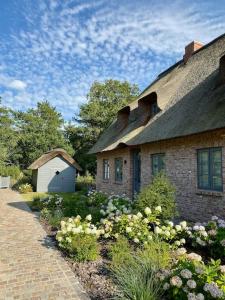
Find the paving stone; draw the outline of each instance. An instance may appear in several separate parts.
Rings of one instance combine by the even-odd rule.
[[[56,249],[53,242],[46,237],[46,233],[40,224],[36,216],[22,199],[19,194],[9,189],[2,189],[0,192],[0,300],[22,299],[23,300],[61,300],[65,299],[86,300],[90,300],[67,263],[61,256],[60,252]]]

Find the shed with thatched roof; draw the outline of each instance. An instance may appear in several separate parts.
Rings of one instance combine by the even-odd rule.
[[[75,192],[75,180],[77,171],[81,171],[81,168],[77,162],[63,149],[58,148],[45,153],[30,165],[29,167],[32,171],[32,182],[36,192]]]

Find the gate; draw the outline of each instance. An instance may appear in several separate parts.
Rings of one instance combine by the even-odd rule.
[[[9,188],[10,186],[10,176],[6,177],[1,177],[0,175],[0,188]]]

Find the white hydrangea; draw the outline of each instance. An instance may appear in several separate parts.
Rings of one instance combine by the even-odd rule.
[[[161,213],[162,211],[162,210],[161,206],[157,206],[156,205],[155,210]]]
[[[190,270],[186,269],[182,270],[180,273],[181,277],[186,278],[184,279],[188,279],[192,278],[192,272]]]
[[[190,278],[187,282],[187,286],[191,289],[195,289],[197,285],[195,281],[191,279]]]
[[[170,280],[170,284],[173,286],[181,287],[182,285],[182,281],[180,277],[178,276],[173,276]]]
[[[146,207],[144,211],[146,215],[150,215],[152,212],[150,208],[148,207]]]

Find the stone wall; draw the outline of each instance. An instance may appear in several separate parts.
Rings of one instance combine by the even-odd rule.
[[[225,130],[219,130],[217,131],[181,138],[149,144],[141,145],[141,185],[144,186],[150,183],[152,179],[151,170],[151,154],[160,153],[165,153],[166,174],[175,186],[177,191],[177,203],[180,214],[183,218],[196,221],[201,220],[205,220],[214,215],[225,217],[225,192],[219,192],[198,190],[197,185],[197,149],[222,146],[222,150],[223,190],[225,189]],[[131,152],[132,148],[125,148],[98,154],[97,189],[108,192],[113,192],[118,194],[125,193],[129,196],[132,196],[132,165]],[[114,158],[123,157],[124,165],[123,184],[114,183]],[[110,179],[107,183],[102,180],[102,159],[109,159],[110,165]]]

